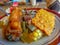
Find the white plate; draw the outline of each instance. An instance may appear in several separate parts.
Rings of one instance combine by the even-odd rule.
[[[60,26],[60,19],[57,15],[56,17],[56,21],[55,28],[51,35],[46,37],[44,37],[41,39],[35,42],[29,43],[31,44],[19,42],[12,42],[6,41],[6,40],[2,38],[2,29],[0,29],[0,44],[9,45],[42,45],[42,44],[46,45],[50,43],[54,40],[59,36]],[[7,16],[1,19],[2,20],[7,20]]]

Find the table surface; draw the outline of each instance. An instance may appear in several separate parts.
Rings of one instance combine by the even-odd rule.
[[[60,42],[60,35],[58,38],[48,45],[58,45]]]

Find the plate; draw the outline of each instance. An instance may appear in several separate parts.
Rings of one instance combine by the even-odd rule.
[[[46,45],[52,42],[58,37],[60,33],[59,34],[60,28],[60,15],[56,12],[51,10],[45,9],[46,10],[54,14],[55,14],[56,19],[55,28],[50,36],[46,37],[48,36],[46,36],[39,40],[28,44],[29,43],[23,43],[19,41],[20,42],[10,42],[2,38],[2,29],[0,29],[0,44],[3,45],[1,44],[8,45],[44,45],[42,44]],[[25,9],[28,10],[39,10],[41,8],[27,8],[29,9]],[[6,16],[0,19],[1,20],[7,20],[7,17],[9,16]]]

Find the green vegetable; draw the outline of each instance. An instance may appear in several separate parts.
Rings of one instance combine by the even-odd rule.
[[[7,37],[9,41],[12,41],[12,35],[11,34],[7,36]]]
[[[18,37],[16,37],[15,41],[19,41],[21,39]]]
[[[33,25],[27,25],[28,28],[32,31],[33,31],[37,28]]]
[[[24,20],[22,23],[22,28],[24,32],[26,29],[26,22]]]
[[[4,23],[3,21],[0,21],[0,28],[2,28]]]

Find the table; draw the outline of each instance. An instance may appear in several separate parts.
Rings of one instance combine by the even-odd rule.
[[[58,38],[48,45],[58,45],[60,42],[60,35]]]

